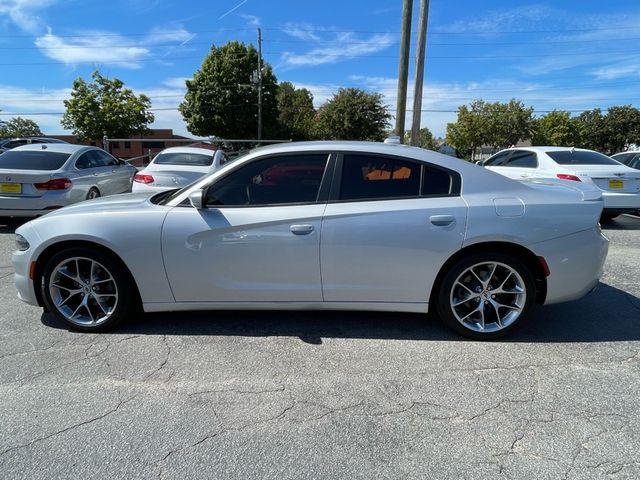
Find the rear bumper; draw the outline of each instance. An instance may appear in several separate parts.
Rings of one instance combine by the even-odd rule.
[[[543,256],[549,266],[550,274],[547,278],[547,293],[545,305],[574,300],[582,297],[590,292],[598,283],[603,273],[604,265],[608,251],[609,241],[598,229],[594,228],[563,237],[543,242],[530,246],[536,255]]]
[[[41,197],[15,196],[0,196],[0,216],[30,217],[34,217],[46,214],[58,208],[69,205],[73,202],[70,197],[70,189],[63,191],[51,191],[45,192]]]
[[[632,211],[640,208],[640,193],[619,193],[604,191],[603,190],[602,195],[604,202],[604,207],[605,211],[609,210]]]

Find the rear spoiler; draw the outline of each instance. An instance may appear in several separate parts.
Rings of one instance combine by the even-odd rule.
[[[549,178],[547,179],[524,179],[520,181],[525,184],[556,186],[569,189],[581,193],[583,201],[602,201],[602,192],[596,187],[590,184],[586,184],[581,182]]]

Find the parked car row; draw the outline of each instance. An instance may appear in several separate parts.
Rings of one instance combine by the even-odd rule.
[[[181,189],[116,196],[72,205],[22,225],[16,230],[15,283],[22,301],[44,307],[72,328],[93,332],[112,327],[125,320],[140,307],[147,312],[205,309],[308,309],[374,310],[425,313],[433,310],[451,328],[471,338],[488,339],[504,335],[521,325],[533,304],[551,304],[579,298],[594,289],[601,275],[609,243],[598,227],[605,191],[594,182],[560,181],[517,182],[486,168],[423,149],[370,142],[304,142],[260,148],[230,163],[219,158],[221,167]],[[38,182],[61,182],[62,167],[77,168],[76,157],[59,160]],[[138,173],[161,178],[162,169]],[[190,163],[210,162],[191,157]],[[164,165],[161,157],[153,168]]]
[[[624,213],[636,213],[640,207],[640,171],[623,164],[612,158],[591,150],[562,147],[520,147],[502,150],[482,163],[486,168],[516,180],[524,180],[557,179],[574,182],[580,182],[592,185],[602,192],[604,202],[603,219],[607,220]]]

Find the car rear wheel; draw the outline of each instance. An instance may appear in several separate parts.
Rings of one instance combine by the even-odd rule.
[[[54,255],[47,263],[44,269],[44,278],[43,297],[47,309],[70,327],[77,330],[94,332],[107,330],[117,325],[136,310],[137,300],[135,286],[130,276],[123,266],[111,256],[99,251],[86,248],[71,248]]]
[[[492,253],[472,254],[460,259],[446,274],[441,282],[437,297],[437,310],[442,321],[449,327],[469,338],[481,340],[500,338],[520,326],[527,315],[535,298],[535,281],[530,269],[522,262],[514,257],[496,252]]]
[[[100,193],[97,188],[91,188],[87,194],[87,195],[86,199],[89,200],[98,198],[101,196]]]

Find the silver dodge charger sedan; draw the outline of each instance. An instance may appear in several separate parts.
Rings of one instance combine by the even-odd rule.
[[[34,144],[18,147],[0,155],[0,216],[34,217],[68,205],[88,199],[131,191],[135,167],[115,158],[100,148],[62,143],[54,144]]]
[[[75,330],[96,331],[113,327],[141,308],[147,312],[221,309],[316,309],[371,310],[424,313],[433,309],[446,325],[471,338],[490,339],[505,335],[521,324],[534,303],[546,305],[580,298],[597,286],[609,245],[598,224],[603,205],[601,193],[588,185],[550,180],[521,183],[470,163],[419,148],[366,142],[307,142],[260,148],[181,189],[155,194],[133,194],[73,205],[25,224],[16,231],[17,250],[13,256],[16,286],[23,301],[46,308]]]

